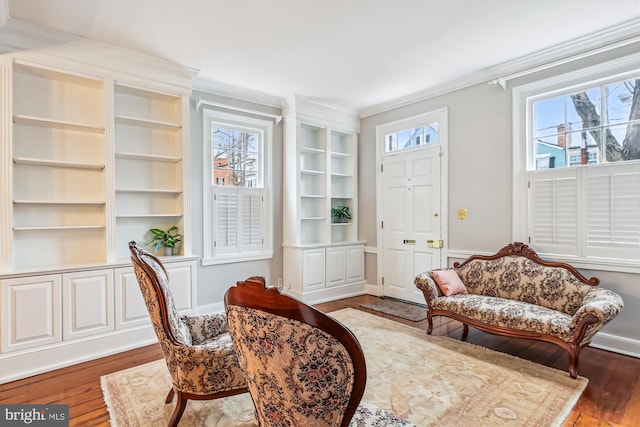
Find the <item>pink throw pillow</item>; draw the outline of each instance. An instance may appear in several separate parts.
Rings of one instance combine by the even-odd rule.
[[[452,269],[448,269],[446,270],[442,270],[432,271],[431,273],[436,283],[445,296],[449,296],[459,294],[469,294],[465,286],[459,277],[456,271]]]

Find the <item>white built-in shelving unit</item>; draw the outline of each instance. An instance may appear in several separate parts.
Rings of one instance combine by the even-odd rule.
[[[358,241],[357,230],[357,168],[358,120],[354,113],[314,102],[299,96],[289,99],[285,121],[284,234],[284,291],[306,302],[314,303],[364,293],[364,242]],[[338,206],[348,206],[352,216],[351,220],[341,223],[333,221],[330,210]]]
[[[158,93],[116,83],[115,90],[115,133],[116,221],[118,257],[127,256],[128,249],[126,244],[134,235],[142,240],[150,227],[165,229],[174,226],[184,230],[183,157],[182,96]]]
[[[170,277],[173,295],[180,312],[196,311],[196,257],[191,254],[189,215],[189,104],[192,70],[96,43],[94,49],[85,43],[53,54],[44,49],[0,55],[0,361],[0,383],[156,341],[131,263],[128,241],[145,242],[149,229],[177,226],[184,239],[177,256],[162,258]]]
[[[32,268],[37,266],[100,262],[106,261],[105,117],[104,82],[99,78],[77,74],[63,73],[47,67],[37,67],[15,61],[12,72],[13,132],[12,151],[10,183],[12,196],[10,216],[13,220],[7,237],[12,239],[14,253],[13,264],[14,268]],[[61,98],[64,102],[51,102],[55,98]],[[87,251],[86,246],[96,250]]]

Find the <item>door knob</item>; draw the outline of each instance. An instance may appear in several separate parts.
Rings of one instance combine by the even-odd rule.
[[[443,248],[444,243],[443,240],[434,240],[431,239],[427,240],[427,246],[430,248]]]

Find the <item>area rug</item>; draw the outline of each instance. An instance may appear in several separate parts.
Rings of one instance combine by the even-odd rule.
[[[418,426],[558,426],[567,415],[587,385],[587,380],[581,377],[573,381],[566,372],[543,366],[505,354],[445,337],[429,336],[425,331],[354,309],[344,309],[330,314],[350,328],[362,345],[367,363],[368,379],[363,401],[392,412]],[[173,405],[164,405],[164,399],[170,387],[170,379],[163,361],[157,361],[104,376],[100,380],[113,427],[162,426],[166,424],[173,410]],[[181,422],[181,426],[253,426],[253,409],[250,396],[245,394],[212,401],[189,401]]]
[[[426,305],[422,305],[411,303],[389,298],[384,298],[373,302],[362,304],[360,306],[369,309],[409,320],[416,322],[424,320],[427,318],[426,311]]]

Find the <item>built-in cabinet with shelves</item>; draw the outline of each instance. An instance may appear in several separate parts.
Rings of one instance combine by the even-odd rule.
[[[358,241],[357,230],[357,165],[358,119],[355,114],[314,102],[299,96],[294,96],[288,102],[285,123],[284,194],[284,291],[310,303],[314,303],[364,293],[364,242]],[[345,222],[339,222],[332,218],[330,209],[347,205],[353,218]],[[352,266],[346,266],[347,258],[352,262]],[[347,269],[359,268],[355,274]]]
[[[177,307],[183,312],[194,312],[196,305],[195,257],[191,255],[188,194],[189,190],[189,102],[193,72],[179,66],[99,45],[92,64],[69,49],[68,57],[29,50],[0,56],[0,264],[0,358],[2,382],[153,342],[155,338],[130,260],[128,241],[145,242],[150,228],[167,229],[175,225],[184,236],[177,256],[162,258],[170,276]]]
[[[0,377],[1,383],[25,376],[66,365],[68,359],[74,361],[150,343],[155,340],[147,310],[132,266],[123,264],[110,268],[58,272],[50,274],[0,279],[0,362],[3,367]],[[192,285],[195,281],[196,259],[183,259],[165,263],[170,282],[170,287],[177,308],[182,314],[196,313],[196,296]]]
[[[103,80],[92,76],[59,72],[50,68],[15,61],[13,65],[11,86],[13,113],[11,117],[13,138],[3,143],[11,146],[11,163],[4,172],[5,182],[11,186],[11,204],[5,207],[12,220],[6,238],[11,240],[13,249],[12,266],[20,269],[48,265],[101,262],[106,260],[106,184],[105,101]]]
[[[166,229],[176,225],[180,231],[184,229],[183,159],[182,96],[157,93],[116,83],[115,90],[115,153],[116,201],[117,259],[128,255],[127,241],[132,240],[142,241],[150,227]]]

